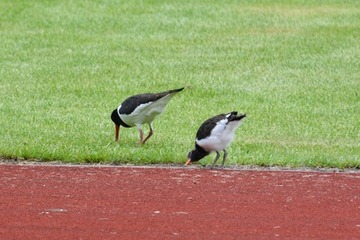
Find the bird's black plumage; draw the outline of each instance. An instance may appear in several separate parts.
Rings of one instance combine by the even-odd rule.
[[[155,118],[157,116],[163,112],[167,104],[174,95],[178,92],[182,91],[185,88],[180,88],[158,93],[148,93],[140,94],[129,97],[122,102],[120,106],[116,109],[114,109],[111,115],[111,119],[115,124],[115,141],[118,141],[119,130],[120,126],[127,127],[127,128],[135,126],[138,128],[140,135],[140,143],[144,143],[152,136],[153,132],[152,122]],[[143,138],[143,133],[141,125],[145,123],[149,124],[150,132],[144,140]]]
[[[126,123],[122,121],[119,115],[118,110],[119,109],[114,109],[111,115],[112,122],[113,121],[116,125],[120,126],[120,125],[127,128],[128,128],[132,127],[126,124]]]
[[[211,153],[204,150],[204,149],[197,144],[195,142],[195,150],[189,152],[188,155],[188,159],[191,159],[192,162],[201,160],[201,159],[210,154]]]
[[[207,137],[211,134],[211,132],[218,123],[220,121],[223,119],[227,118],[229,123],[230,122],[233,121],[237,121],[244,117],[243,115],[238,115],[237,116],[238,112],[234,111],[229,114],[220,114],[211,118],[208,119],[204,122],[202,124],[199,128],[197,132],[196,137],[199,141],[200,140]],[[226,116],[229,115],[228,117]]]
[[[211,133],[212,130],[221,119],[225,118],[225,114],[221,114],[214,117],[208,119],[204,122],[202,124],[199,128],[196,134],[196,138],[200,140],[201,139],[208,137]]]
[[[220,155],[218,151],[224,151],[223,162],[221,166],[222,168],[226,159],[227,154],[226,149],[228,145],[232,142],[234,135],[235,131],[239,125],[241,120],[242,119],[247,116],[244,114],[239,114],[235,111],[226,114],[220,114],[210,118],[203,122],[199,128],[196,135],[195,145],[195,149],[189,152],[187,161],[185,165],[189,164],[191,162],[199,161],[204,157],[215,151],[217,155],[212,165],[213,168]]]
[[[121,108],[119,110],[119,114],[131,114],[136,108],[142,104],[145,104],[150,102],[154,102],[160,99],[169,94],[182,91],[185,88],[178,88],[180,89],[176,89],[163,92],[154,94],[152,93],[147,93],[135,95],[128,98],[121,104]]]

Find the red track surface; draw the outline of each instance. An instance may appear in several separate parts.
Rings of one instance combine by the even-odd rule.
[[[0,165],[0,239],[360,239],[360,173],[332,173],[277,171],[240,171],[224,170],[220,171],[190,168],[184,169],[108,167],[74,166]]]

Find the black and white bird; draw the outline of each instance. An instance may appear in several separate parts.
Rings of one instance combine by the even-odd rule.
[[[246,114],[239,114],[235,111],[225,114],[220,114],[204,121],[198,130],[196,136],[195,145],[195,149],[188,153],[188,158],[185,164],[185,166],[190,164],[192,162],[198,161],[208,155],[212,152],[216,151],[216,157],[211,167],[213,168],[220,156],[220,151],[224,152],[221,168],[223,168],[227,155],[226,148],[230,145],[234,138],[235,130],[239,127],[243,120],[246,116]]]
[[[117,143],[119,136],[119,130],[121,126],[128,128],[136,126],[140,134],[140,143],[143,144],[152,136],[153,132],[153,128],[152,123],[156,116],[160,115],[164,110],[167,104],[174,95],[179,92],[185,88],[180,88],[158,93],[147,93],[135,95],[130,97],[123,101],[119,107],[112,112],[111,117],[112,120],[115,124],[115,140]],[[150,131],[145,140],[142,128],[142,124],[146,124],[145,123],[149,125]]]

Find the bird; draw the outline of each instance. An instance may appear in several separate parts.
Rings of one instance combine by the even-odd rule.
[[[185,166],[189,165],[190,163],[195,162],[200,160],[211,153],[215,151],[217,156],[211,166],[211,170],[214,167],[220,156],[220,151],[224,152],[223,156],[223,160],[222,164],[220,168],[223,168],[225,161],[227,157],[227,153],[226,148],[230,145],[234,138],[235,131],[241,124],[246,116],[246,114],[239,114],[235,111],[231,111],[233,112],[220,114],[210,118],[203,122],[199,128],[196,135],[195,144],[195,149],[194,149],[188,153],[188,157]]]
[[[115,125],[115,142],[118,142],[119,136],[119,130],[121,126],[128,128],[136,126],[139,132],[140,136],[140,144],[144,144],[153,134],[153,127],[152,123],[156,116],[160,115],[164,111],[166,106],[172,97],[177,93],[183,90],[184,88],[175,89],[158,93],[145,93],[132,96],[129,97],[122,102],[118,108],[114,109],[111,115],[111,118]],[[150,129],[149,133],[144,140],[144,134],[142,128],[142,124],[148,124]]]

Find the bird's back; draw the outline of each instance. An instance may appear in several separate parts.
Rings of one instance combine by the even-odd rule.
[[[235,131],[240,125],[240,121],[243,117],[237,115],[237,112],[233,112],[228,114],[221,114],[207,120],[201,125],[197,133],[196,143],[203,148],[208,151],[219,151],[224,149],[228,147],[233,140]]]
[[[149,93],[136,95],[128,98],[121,105],[119,109],[119,113],[122,120],[129,125],[132,126],[139,124],[148,123],[152,122],[156,116],[160,115],[164,110],[166,106],[170,100],[176,93],[180,92],[183,88],[179,88],[181,89],[176,89],[160,93],[154,94]]]

